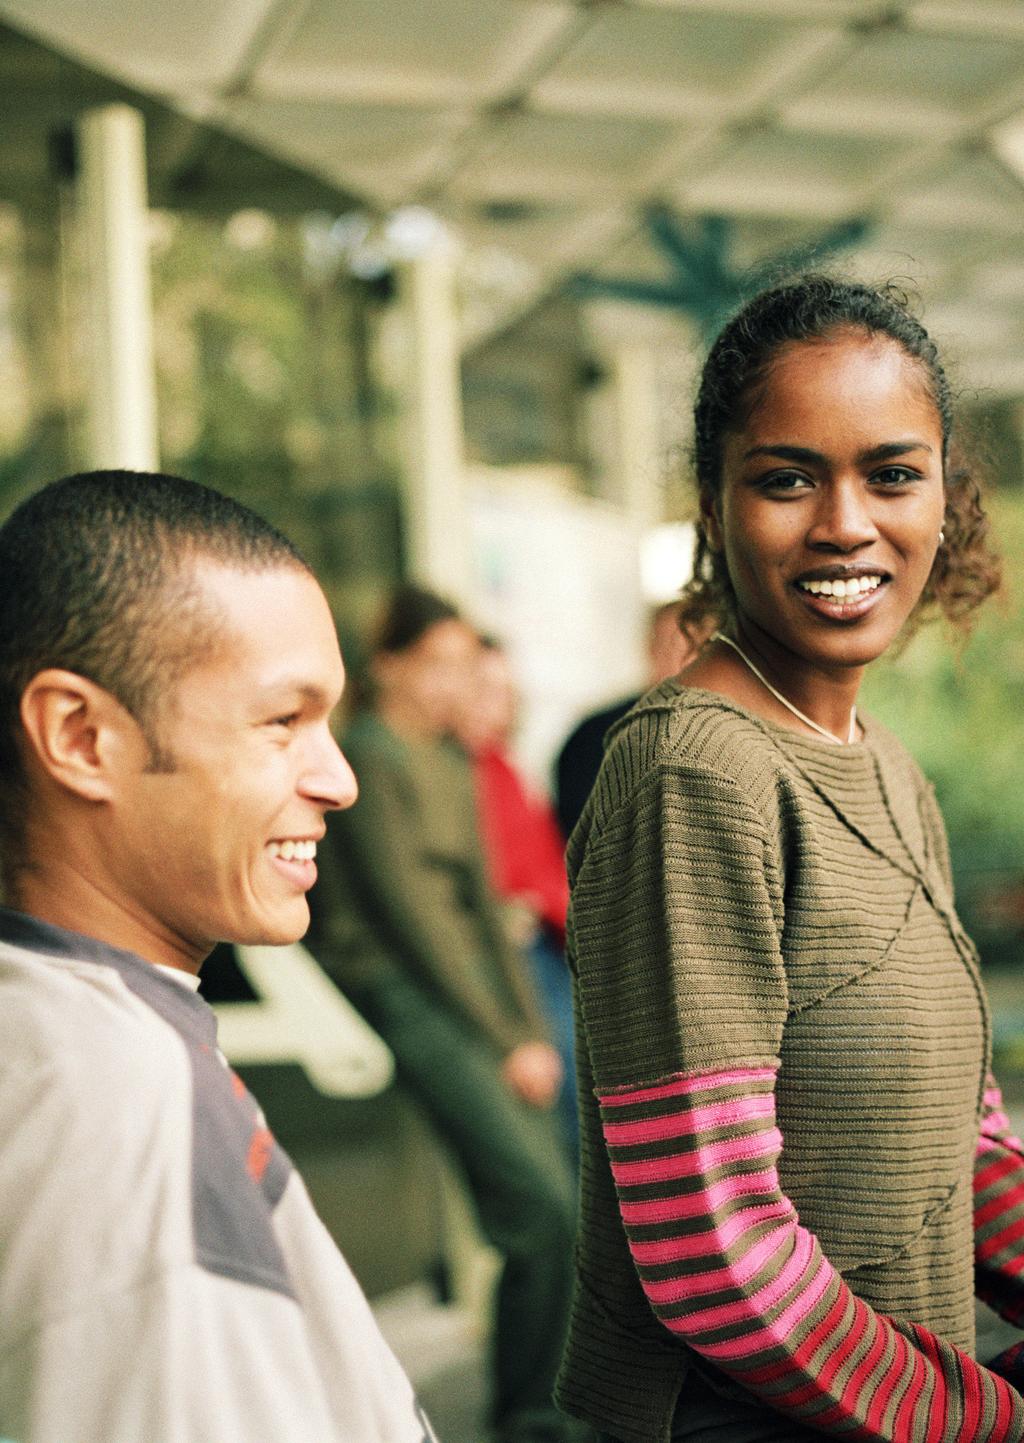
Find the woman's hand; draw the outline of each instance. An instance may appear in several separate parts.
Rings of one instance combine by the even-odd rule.
[[[521,1044],[506,1056],[502,1068],[503,1081],[511,1091],[531,1106],[547,1110],[554,1105],[562,1082],[563,1070],[558,1053],[550,1044],[538,1041]]]

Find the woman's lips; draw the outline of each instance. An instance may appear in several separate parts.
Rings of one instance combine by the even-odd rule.
[[[828,594],[818,589],[822,583],[815,583],[815,591],[808,590],[806,584],[793,583],[793,589],[808,608],[817,615],[831,620],[847,622],[857,620],[872,610],[879,602],[888,583],[888,577],[870,577],[872,584],[869,589],[859,589],[852,594],[844,595]],[[863,578],[852,578],[845,581],[844,590],[853,579],[863,586]]]

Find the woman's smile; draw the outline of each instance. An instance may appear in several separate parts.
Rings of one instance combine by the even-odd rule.
[[[889,575],[880,569],[857,567],[833,567],[819,569],[797,578],[793,585],[803,601],[819,616],[841,623],[859,620],[884,598],[883,589],[889,581]]]

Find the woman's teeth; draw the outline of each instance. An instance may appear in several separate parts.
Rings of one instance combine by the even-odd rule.
[[[316,842],[312,840],[287,841],[273,841],[269,843],[269,850],[272,856],[288,861],[311,861],[315,859],[316,853]]]
[[[855,598],[875,590],[882,582],[881,575],[867,575],[845,579],[801,581],[797,583],[800,588],[812,594],[842,598]]]

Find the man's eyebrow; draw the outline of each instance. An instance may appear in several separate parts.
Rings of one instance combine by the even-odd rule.
[[[296,697],[311,705],[335,706],[332,693],[315,684],[288,678],[282,678],[269,682],[263,689],[265,698],[270,702]]]

